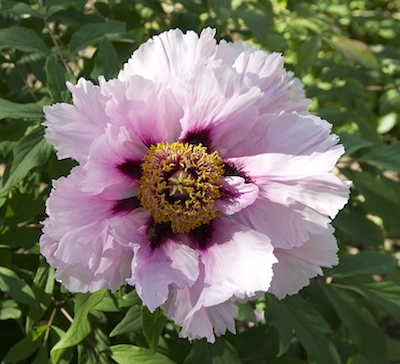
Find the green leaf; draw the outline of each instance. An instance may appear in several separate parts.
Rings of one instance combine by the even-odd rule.
[[[145,336],[149,346],[149,350],[152,355],[157,351],[158,341],[167,320],[160,308],[157,308],[152,314],[146,306],[142,306],[141,312],[142,320],[143,332]]]
[[[75,53],[82,49],[86,48],[87,46],[92,45],[106,36],[111,40],[116,40],[122,35],[126,33],[126,23],[119,21],[114,20],[104,23],[96,23],[86,24],[81,27],[77,32],[73,33],[70,46],[71,54]]]
[[[10,48],[14,48],[23,52],[31,52],[50,53],[50,50],[40,37],[36,33],[30,29],[18,26],[11,26],[11,27],[0,29],[0,49]]]
[[[285,305],[280,301],[276,299],[274,295],[268,295],[268,298],[266,310],[266,314],[267,322],[271,322],[275,327],[279,334],[279,350],[278,357],[282,356],[289,348],[293,337],[293,327],[292,323],[289,318],[290,314],[287,309]]]
[[[231,0],[210,0],[209,3],[210,7],[213,9],[216,14],[218,19],[220,20],[222,24],[225,24],[227,21],[232,15]]]
[[[124,317],[114,328],[109,335],[111,337],[119,335],[126,333],[138,331],[142,329],[141,305],[135,305],[128,310]]]
[[[32,7],[25,3],[20,1],[16,2],[17,1],[7,1],[3,9],[9,12],[20,15],[26,15],[26,14],[39,18],[43,18],[43,17],[39,12],[35,11]]]
[[[148,349],[136,346],[125,344],[118,345],[110,346],[111,356],[113,360],[119,364],[136,364],[140,363],[147,364],[174,364],[170,359],[163,355],[159,353],[155,353],[154,355],[151,355]]]
[[[26,323],[26,331],[29,332],[30,330],[37,321],[40,320],[46,310],[47,310],[50,303],[53,292],[54,284],[54,269],[49,267],[42,256],[40,256],[38,269],[37,269],[33,283],[32,288],[38,303],[39,303],[39,307],[29,307]]]
[[[109,38],[105,37],[101,40],[95,59],[94,66],[93,70],[90,75],[93,79],[97,79],[102,74],[107,80],[116,77],[120,69],[120,63],[119,65],[118,55],[112,43],[107,39]]]
[[[28,103],[24,104],[16,103],[0,98],[0,119],[10,118],[13,119],[19,119],[23,118],[30,119],[43,119],[43,114],[42,107],[34,103]]]
[[[297,54],[296,73],[297,76],[303,76],[310,70],[317,58],[321,45],[321,39],[319,35],[314,35],[302,43],[299,49]]]
[[[383,92],[379,98],[379,114],[381,115],[385,115],[392,112],[399,112],[400,110],[400,91],[397,89],[390,89],[388,90]]]
[[[356,345],[362,355],[372,363],[377,364],[387,364],[387,355],[385,341],[381,329],[370,312],[348,293],[330,286],[322,286],[324,292],[335,309],[338,316],[346,325],[349,329]]]
[[[91,331],[91,325],[88,319],[88,315],[91,309],[99,303],[103,298],[106,292],[104,289],[91,294],[76,294],[75,313],[74,320],[66,333],[56,345],[51,349],[51,358],[54,363],[58,363],[58,361],[61,357],[63,353],[63,349],[79,344]]]
[[[383,243],[384,237],[382,229],[372,221],[370,220],[361,212],[349,205],[338,214],[332,223],[335,228],[338,228],[350,236],[356,243],[364,245],[377,246]]]
[[[394,171],[400,174],[400,144],[393,144],[391,145],[384,145],[375,148],[369,152],[361,156],[360,160],[365,162],[371,165]]]
[[[66,86],[66,81],[75,82],[75,78],[67,72],[65,68],[58,63],[57,57],[54,53],[48,57],[46,61],[45,68],[47,80],[47,87],[48,91],[54,102],[65,102],[69,101],[70,93]]]
[[[46,142],[43,136],[43,128],[36,128],[30,133],[24,136],[15,147],[11,160],[8,164],[4,174],[1,180],[0,195],[7,191],[23,179],[31,169],[43,165],[48,159],[53,150],[52,146]]]
[[[397,182],[392,181],[382,176],[374,176],[373,174],[366,172],[360,172],[349,169],[341,169],[341,172],[354,182],[356,188],[366,199],[365,204],[369,207],[370,212],[382,218],[386,229],[391,233],[395,233],[400,234],[400,208],[400,187]]]
[[[400,322],[400,286],[393,282],[389,281],[368,283],[350,280],[346,283],[354,289],[361,295],[369,300],[373,301],[379,305],[389,313],[396,320]]]
[[[227,364],[225,363],[234,364],[240,364],[241,362],[238,356],[236,349],[228,342],[222,338],[218,338],[214,344],[207,343],[206,339],[198,340],[193,342],[191,351],[185,360],[183,364]]]
[[[22,314],[18,304],[13,300],[0,300],[0,320],[6,320],[11,319],[18,320],[20,319]]]
[[[47,347],[45,346],[41,346],[38,351],[33,362],[30,364],[40,364],[49,363],[49,359],[50,359],[49,355],[49,351]]]
[[[346,132],[342,132],[338,135],[340,136],[340,141],[344,146],[345,147],[346,155],[351,155],[357,151],[364,148],[370,147],[374,145],[371,141],[367,140],[356,134],[351,134]]]
[[[345,254],[340,257],[340,264],[329,271],[333,278],[341,278],[350,277],[356,275],[361,275],[384,274],[391,271],[397,267],[397,261],[393,256],[373,251],[365,251],[354,255],[350,254]]]
[[[284,300],[279,301],[272,295],[268,295],[267,312],[268,317],[273,317],[272,322],[278,330],[279,334],[284,333],[285,340],[280,348],[279,356],[285,352],[288,346],[289,334],[289,330],[294,329],[297,337],[307,353],[309,361],[319,363],[334,363],[336,364],[341,363],[340,358],[332,342],[325,334],[330,333],[330,328],[320,314],[306,301],[299,295],[286,297]],[[280,328],[279,325],[283,325],[285,329]]]
[[[47,325],[43,325],[38,327],[33,328],[25,337],[11,348],[8,352],[2,363],[6,364],[7,363],[14,363],[22,360],[28,357],[32,354],[38,349],[42,342],[42,338],[47,328]]]
[[[332,39],[325,39],[330,43],[345,57],[350,60],[354,61],[367,68],[375,69],[379,68],[379,64],[377,59],[374,53],[370,49],[367,44],[359,40],[351,39],[342,35]]]
[[[17,301],[25,304],[30,305],[36,306],[37,304],[35,296],[30,286],[26,284],[23,280],[19,278],[15,272],[9,269],[4,267],[0,267],[0,290],[7,294],[13,298]]]

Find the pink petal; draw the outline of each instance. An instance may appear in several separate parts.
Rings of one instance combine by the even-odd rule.
[[[168,300],[162,306],[164,314],[182,328],[179,336],[190,340],[206,338],[211,343],[215,343],[215,337],[214,332],[218,336],[225,334],[227,329],[235,334],[235,324],[234,319],[238,314],[238,307],[230,300],[211,307],[201,307],[193,313],[192,307],[198,300],[203,288],[204,282],[204,266],[201,265],[200,275],[196,283],[191,287],[186,287],[182,289],[171,289],[170,296]]]
[[[177,76],[184,75],[189,72],[193,65],[205,63],[215,52],[216,46],[216,42],[214,38],[215,30],[208,28],[203,30],[199,37],[195,32],[189,31],[184,35],[181,30],[176,29],[161,33],[140,46],[135,52],[118,76],[119,79],[125,80],[134,75],[139,75],[153,81],[161,82],[166,84]]]
[[[226,190],[227,197],[221,198],[215,201],[215,207],[226,214],[231,215],[251,205],[255,201],[258,196],[259,190],[256,184],[250,183],[245,183],[245,181],[242,177],[234,176],[224,177],[223,184],[223,189]]]
[[[214,244],[204,250],[200,251],[201,260],[205,268],[204,287],[196,304],[192,310],[193,313],[202,306],[207,307],[216,305],[226,301],[233,297],[244,299],[248,297],[254,297],[257,291],[267,291],[272,278],[272,265],[276,262],[270,242],[268,237],[244,225],[239,224],[227,217],[223,216],[213,221],[212,240]]]
[[[82,193],[77,188],[86,172],[76,167],[68,178],[62,178],[54,182],[54,188],[47,202],[46,212],[50,217],[44,221],[44,234],[40,240],[41,251],[51,266],[56,268],[56,277],[62,280],[67,289],[80,292],[93,291],[100,289],[107,289],[116,290],[130,274],[130,262],[132,258],[132,253],[126,252],[110,236],[106,221],[112,207],[112,202]]]
[[[112,228],[111,234],[123,245],[130,245],[134,254],[132,261],[132,276],[127,279],[127,283],[135,287],[138,294],[144,303],[152,312],[167,300],[170,288],[173,287],[179,289],[192,286],[198,277],[199,273],[198,253],[193,249],[186,245],[178,241],[168,240],[159,247],[152,249],[145,234],[138,234],[137,227],[136,214],[131,214],[131,219],[113,219],[109,223]],[[133,237],[127,242],[128,234]],[[138,216],[140,220],[143,216]]]
[[[181,126],[179,121],[182,116],[182,110],[178,104],[171,90],[162,87],[160,83],[151,81],[137,75],[131,77],[124,81],[116,79],[106,82],[101,80],[101,86],[105,94],[109,95],[110,99],[106,107],[106,112],[115,125],[127,127],[131,133],[141,140],[144,144],[148,145],[163,141],[176,141],[181,132]]]
[[[108,199],[118,200],[130,197],[136,194],[136,190],[139,182],[122,173],[117,167],[128,161],[135,161],[139,163],[143,157],[148,151],[147,147],[124,127],[118,128],[109,124],[103,135],[95,140],[91,146],[88,161],[84,168],[87,172],[87,176],[79,186],[80,190],[92,194],[98,194],[102,193],[102,197]]]
[[[333,235],[333,228],[329,227],[323,234],[311,235],[309,240],[303,246],[290,249],[275,249],[274,252],[279,262],[275,264],[273,268],[274,272],[274,276],[269,291],[279,298],[283,298],[287,295],[291,295],[296,293],[303,287],[308,285],[310,279],[318,275],[323,275],[321,267],[331,267],[338,264],[337,250],[338,250],[335,237]]]
[[[57,156],[61,159],[73,157],[81,163],[85,163],[88,154],[89,148],[94,139],[103,133],[106,124],[109,120],[104,110],[108,97],[102,94],[100,87],[93,85],[92,83],[81,78],[75,86],[69,83],[67,85],[73,95],[74,105],[62,103],[44,107],[46,122],[42,124],[46,126],[45,137],[49,143],[55,146],[58,151]]]

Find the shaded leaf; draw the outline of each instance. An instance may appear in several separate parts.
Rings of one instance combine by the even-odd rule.
[[[393,256],[373,251],[365,251],[354,255],[350,254],[345,254],[340,257],[340,264],[332,269],[330,270],[332,277],[339,278],[343,278],[356,275],[369,274],[369,275],[376,274],[381,274],[388,273],[397,267],[397,261]]]
[[[0,300],[0,320],[6,320],[11,319],[18,320],[21,318],[21,314],[22,314],[18,304],[13,300]]]
[[[119,21],[114,20],[104,23],[96,23],[86,24],[81,27],[78,31],[74,33],[71,39],[70,49],[72,54],[91,45],[100,40],[106,35],[109,39],[118,39],[121,35],[126,33],[126,23]]]
[[[209,344],[205,339],[197,340],[193,342],[191,351],[185,360],[183,364],[223,364],[227,363],[232,364],[240,364],[241,362],[239,358],[235,348],[228,342],[222,338],[218,338],[214,344]]]
[[[175,364],[165,356],[159,353],[155,353],[154,355],[151,355],[148,349],[132,345],[124,344],[110,346],[111,356],[113,360],[120,364],[135,364],[139,363],[148,364]]]
[[[48,91],[54,102],[64,102],[69,101],[70,95],[69,91],[66,86],[66,81],[75,82],[75,78],[67,72],[65,68],[58,63],[57,56],[53,53],[46,61],[45,68],[47,80],[47,87]]]
[[[386,169],[396,171],[394,172],[400,173],[400,144],[394,144],[390,145],[384,145],[375,148],[369,152],[361,156],[360,160],[372,165]]]
[[[302,43],[298,51],[297,55],[296,72],[297,76],[304,76],[310,69],[313,65],[317,58],[321,45],[321,39],[319,35],[314,35]]]
[[[47,328],[47,325],[43,325],[38,327],[33,328],[25,337],[11,348],[8,352],[2,363],[6,364],[7,363],[14,363],[24,359],[28,357],[32,354],[38,349],[42,342],[42,338]]]
[[[112,43],[107,39],[109,38],[105,37],[101,40],[95,59],[94,66],[91,76],[93,79],[97,79],[102,74],[107,80],[116,77],[119,71],[120,67],[117,53]]]
[[[378,69],[379,65],[378,61],[375,55],[365,43],[359,40],[351,39],[342,35],[332,39],[327,39],[343,56],[350,60],[354,61],[367,68]]]
[[[24,136],[15,147],[11,160],[8,164],[4,174],[1,180],[0,195],[8,190],[22,180],[28,173],[31,169],[42,165],[47,161],[53,149],[51,145],[47,143],[43,136],[43,128],[37,128],[30,133]]]
[[[102,300],[105,294],[105,289],[91,294],[77,294],[76,297],[74,321],[69,328],[66,333],[56,345],[51,349],[51,357],[53,362],[56,364],[63,354],[63,349],[79,344],[91,331],[91,325],[87,317],[91,309]]]
[[[141,305],[135,305],[129,309],[126,313],[124,317],[114,328],[111,332],[109,336],[111,337],[119,335],[126,333],[138,331],[142,329]]]
[[[35,32],[30,29],[18,26],[11,26],[11,27],[0,29],[0,49],[10,48],[14,48],[24,52],[32,52],[49,53],[50,51],[46,44],[43,41]]]
[[[9,269],[4,267],[0,267],[0,290],[6,293],[17,301],[25,304],[30,305],[36,306],[37,305],[35,296],[30,286],[26,284],[23,280],[19,278],[15,272]]]
[[[39,119],[43,118],[43,114],[42,107],[38,105],[33,103],[29,103],[25,104],[16,103],[0,98],[0,119],[10,118],[13,119],[18,119],[22,118],[31,119]]]
[[[337,364],[341,363],[340,358],[331,340],[325,334],[330,333],[331,330],[321,315],[306,301],[300,295],[289,296],[279,302],[273,295],[268,295],[267,309],[269,313],[268,305],[274,302],[273,307],[278,310],[276,315],[281,317],[272,321],[280,334],[284,330],[280,330],[278,324],[282,324],[286,327],[285,332],[286,340],[288,339],[289,327],[295,330],[297,337],[307,353],[309,361],[320,363],[333,363]],[[282,355],[282,348],[278,355]]]
[[[346,132],[342,132],[339,134],[340,138],[340,142],[344,145],[345,149],[345,153],[346,155],[350,155],[361,149],[368,147],[370,147],[374,145],[374,143],[368,140],[367,140],[356,134],[351,134]]]
[[[323,290],[331,303],[334,306],[338,316],[346,325],[350,331],[357,347],[363,356],[368,359],[371,363],[382,364],[387,364],[387,357],[385,340],[380,327],[379,327],[371,313],[349,294],[346,292],[330,286],[322,286]]]
[[[149,346],[149,350],[152,355],[157,351],[158,341],[167,320],[160,308],[157,308],[152,314],[146,306],[142,306],[141,312],[142,320],[143,332],[145,336]]]

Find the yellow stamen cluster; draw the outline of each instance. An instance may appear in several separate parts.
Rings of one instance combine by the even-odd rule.
[[[166,223],[170,221],[173,233],[186,233],[213,220],[220,213],[214,209],[214,200],[220,197],[221,181],[224,171],[224,164],[217,151],[208,154],[206,148],[201,145],[193,145],[188,143],[174,142],[162,142],[151,146],[141,165],[143,171],[138,192],[138,196],[144,209],[148,210],[156,223]]]

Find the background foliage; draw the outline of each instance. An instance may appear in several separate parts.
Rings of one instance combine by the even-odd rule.
[[[400,235],[400,122],[400,0],[394,0],[180,0],[111,0],[107,1],[63,0],[2,0],[0,12],[0,164],[2,177],[0,185],[0,360],[4,363],[146,363],[152,364],[263,363],[281,364],[318,363],[376,364],[400,363],[400,276],[398,267]],[[40,222],[44,217],[44,202],[49,193],[50,181],[68,173],[74,162],[69,160],[57,162],[53,148],[44,141],[42,106],[61,101],[71,102],[64,81],[74,82],[81,76],[97,82],[97,76],[113,77],[136,48],[154,34],[172,28],[201,30],[205,26],[216,27],[218,37],[230,40],[246,40],[268,51],[279,51],[285,55],[288,69],[293,70],[305,83],[308,97],[312,98],[311,111],[332,122],[347,151],[337,171],[354,182],[350,202],[334,221],[340,249],[341,263],[296,295],[279,301],[271,295],[240,307],[240,315],[237,321],[238,334],[219,338],[214,346],[202,341],[190,342],[177,338],[178,329],[159,312],[150,314],[130,287],[123,287],[115,293],[101,291],[91,295],[71,294],[53,280],[53,273],[39,253]],[[265,312],[265,319],[256,320],[254,308]]]

